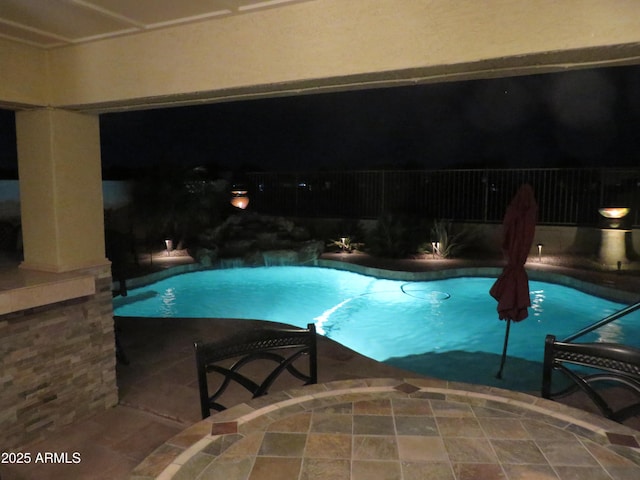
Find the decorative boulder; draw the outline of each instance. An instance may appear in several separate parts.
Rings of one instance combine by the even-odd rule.
[[[281,217],[263,216],[255,213],[245,212],[241,214],[231,216],[219,226],[204,231],[198,237],[198,248],[194,247],[195,253],[193,257],[200,263],[207,266],[219,259],[222,264],[225,259],[241,258],[245,266],[274,265],[293,265],[313,262],[324,250],[323,242],[310,240],[311,236],[307,228],[295,225],[293,221]],[[215,255],[208,250],[215,250]]]
[[[317,241],[309,241],[302,245],[298,250],[298,263],[303,264],[307,263],[311,263],[319,258],[319,257],[324,251],[324,242],[315,240]]]
[[[271,250],[262,252],[264,260],[264,264],[267,266],[275,266],[296,265],[298,262],[298,253],[293,250]]]
[[[210,249],[201,247],[196,250],[192,256],[199,263],[204,266],[208,267],[212,266],[215,261],[217,260],[218,256],[218,249]]]
[[[296,241],[300,242],[301,241],[306,241],[310,239],[310,234],[308,230],[304,227],[300,226],[295,226],[290,233],[291,238]]]

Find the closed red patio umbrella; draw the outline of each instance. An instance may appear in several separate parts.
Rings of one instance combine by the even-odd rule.
[[[528,277],[524,267],[534,238],[538,208],[531,185],[523,184],[519,189],[507,209],[503,221],[503,234],[502,249],[507,261],[502,273],[490,290],[489,294],[498,301],[497,309],[500,320],[506,320],[506,331],[500,367],[496,377],[501,378],[506,357],[510,326],[511,321],[518,322],[524,320],[528,315],[527,308],[531,305],[529,293],[529,286]]]

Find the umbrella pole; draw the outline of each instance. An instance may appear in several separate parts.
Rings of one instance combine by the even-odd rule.
[[[501,379],[502,379],[502,375],[503,369],[506,359],[507,350],[509,334],[510,330],[510,319],[506,319],[506,330],[502,356],[499,370],[496,375],[496,378]]]

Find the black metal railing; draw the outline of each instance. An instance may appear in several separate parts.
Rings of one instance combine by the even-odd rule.
[[[546,335],[542,375],[541,396],[547,399],[559,399],[580,391],[586,394],[605,417],[620,422],[640,414],[640,350],[632,345],[607,342],[574,343],[575,340],[603,327],[640,309],[640,302],[636,302],[588,326],[560,341],[552,334]],[[561,373],[564,380],[570,382],[553,386],[552,380],[554,372]],[[625,391],[627,395],[621,396],[619,391]],[[629,392],[634,395],[630,401],[628,396]]]
[[[636,302],[600,320],[561,340],[564,343],[569,343],[583,336],[630,314],[640,309],[640,302]]]
[[[506,207],[517,189],[523,182],[533,185],[539,207],[539,223],[554,225],[593,225],[599,222],[598,208],[605,206],[631,206],[630,223],[635,226],[640,225],[640,169],[585,169],[471,169],[449,170],[384,170],[305,172],[251,172],[246,175],[250,191],[252,208],[262,213],[291,216],[360,218],[376,218],[384,212],[394,212],[467,222],[501,222]]]

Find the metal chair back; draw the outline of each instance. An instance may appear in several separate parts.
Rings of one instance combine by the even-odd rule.
[[[263,329],[241,333],[219,342],[206,343],[194,342],[202,419],[210,416],[211,410],[221,411],[227,408],[220,403],[219,399],[233,381],[250,391],[253,399],[266,394],[277,378],[285,371],[304,382],[305,385],[317,383],[317,341],[315,325],[309,323],[306,329]],[[257,361],[272,362],[273,368],[262,378],[256,379],[255,370],[250,371],[245,367]],[[209,375],[214,372],[220,374],[221,380],[216,391],[210,394]],[[308,365],[305,372],[299,368],[301,362],[296,362],[302,357],[306,357]],[[224,365],[223,362],[229,363],[229,359],[234,361],[231,365]]]

